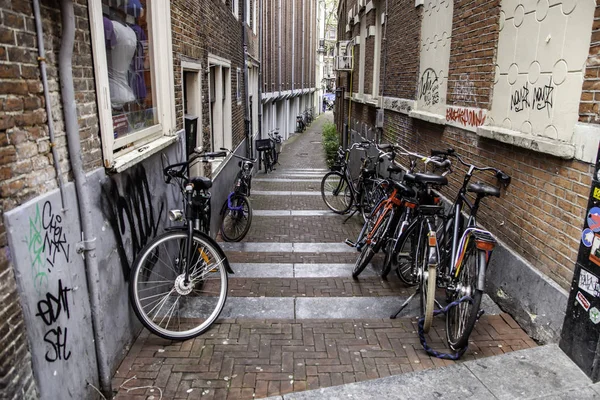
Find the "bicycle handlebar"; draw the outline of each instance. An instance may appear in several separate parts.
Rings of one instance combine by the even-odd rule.
[[[245,161],[249,161],[255,163],[256,163],[257,159],[253,159],[244,157],[236,154],[230,150],[226,148],[220,148],[220,150],[221,150],[232,155],[234,157]]]
[[[468,174],[471,175],[473,171],[480,171],[484,172],[489,171],[493,172],[496,178],[506,187],[510,184],[511,180],[510,176],[499,169],[492,167],[481,167],[471,164],[467,162],[457,153],[451,148],[447,149],[449,150],[444,151],[436,150],[431,150],[433,155],[435,151],[438,154],[442,153],[448,156],[456,157],[461,164],[467,167],[469,171]]]

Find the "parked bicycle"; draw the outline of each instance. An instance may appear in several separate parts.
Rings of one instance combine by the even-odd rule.
[[[382,188],[378,186],[381,181],[378,177],[376,167],[379,162],[379,156],[368,156],[367,153],[371,145],[367,140],[361,143],[355,143],[348,149],[344,150],[340,147],[338,151],[336,164],[333,166],[334,170],[324,175],[321,184],[321,192],[322,198],[329,209],[338,214],[347,214],[354,205],[355,212],[360,211],[365,221],[373,208],[384,194]],[[365,153],[361,160],[361,166],[358,178],[354,180],[351,175],[349,167],[350,153],[355,149]]]
[[[294,132],[299,133],[304,132],[306,128],[305,118],[303,114],[300,114],[296,116],[296,131]]]
[[[233,273],[225,254],[219,246],[209,235],[211,209],[210,205],[212,181],[207,177],[189,175],[191,166],[199,161],[208,162],[216,158],[225,156],[226,152],[208,152],[200,154],[194,153],[188,161],[167,166],[163,171],[166,184],[175,183],[182,193],[183,209],[169,210],[169,219],[182,225],[169,227],[144,247],[137,256],[132,267],[129,286],[130,301],[135,313],[144,326],[154,334],[170,340],[186,340],[197,336],[205,331],[215,322],[222,310],[227,296],[228,273]]]
[[[435,291],[437,287],[446,289],[446,302],[457,304],[448,309],[446,320],[446,333],[449,347],[457,352],[467,347],[468,339],[476,322],[482,314],[480,310],[481,300],[484,290],[486,269],[496,242],[491,233],[477,226],[476,217],[482,199],[489,196],[500,197],[501,192],[499,187],[483,183],[469,183],[475,172],[492,172],[501,186],[507,187],[510,183],[510,177],[500,170],[492,167],[479,167],[467,162],[451,149],[443,151],[432,151],[433,155],[454,156],[467,170],[450,212],[441,216],[442,224],[431,224],[429,219],[417,218],[403,234],[399,241],[411,240],[413,248],[427,248],[412,260],[412,268],[406,270],[405,279],[412,283],[418,283],[417,293],[420,293],[424,320],[423,331],[428,332],[433,317],[435,302]],[[415,293],[400,308],[393,318],[406,306]],[[415,226],[419,226],[419,233],[414,235]],[[469,198],[469,194],[475,196],[474,200]]]
[[[275,162],[273,156],[275,145],[274,141],[270,138],[260,139],[255,140],[255,147],[258,154],[258,158],[259,169],[260,171],[264,166],[264,170],[267,174],[275,169],[274,166]]]
[[[273,142],[272,155],[273,163],[274,165],[279,164],[278,161],[279,155],[281,152],[282,142],[282,138],[279,132],[279,128],[275,128],[267,133],[269,137]]]
[[[346,238],[346,243],[357,248],[361,253],[354,266],[352,276],[356,279],[379,250],[384,249],[386,256],[381,276],[385,277],[389,271],[389,267],[395,244],[394,238],[401,233],[418,213],[434,212],[440,208],[435,205],[423,204],[418,208],[424,197],[423,194],[430,192],[432,185],[447,185],[447,178],[441,175],[420,173],[409,174],[405,173],[401,181],[390,177],[381,185],[388,188],[386,196],[376,205],[364,225],[355,243]],[[401,147],[390,145],[381,145],[377,148],[382,151],[392,150],[383,155],[388,156],[393,161],[396,155],[401,154],[409,157],[411,164],[409,171],[414,171],[417,157],[427,165],[433,165],[438,168],[446,170],[450,167],[450,161],[439,157],[425,157],[407,151]],[[388,168],[389,173],[403,173],[404,169],[392,163]]]
[[[222,215],[221,234],[224,240],[230,242],[237,242],[243,239],[249,230],[252,222],[252,208],[248,198],[250,195],[252,173],[256,160],[243,157],[236,154],[225,148],[220,149],[230,154],[234,157],[240,160],[238,164],[240,168],[236,177],[233,190],[228,196],[221,209],[220,215]]]

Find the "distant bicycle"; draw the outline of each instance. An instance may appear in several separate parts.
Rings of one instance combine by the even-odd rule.
[[[257,160],[247,158],[237,155],[225,148],[220,149],[226,151],[234,157],[240,159],[239,164],[240,170],[236,177],[233,191],[229,194],[225,202],[222,207],[220,214],[223,216],[221,228],[221,234],[224,240],[230,242],[237,242],[243,239],[249,230],[252,222],[252,207],[247,197],[251,195],[250,194],[252,171]]]
[[[268,134],[269,138],[273,141],[274,145],[272,149],[272,153],[273,163],[275,165],[279,164],[278,161],[279,155],[281,152],[282,142],[282,138],[279,132],[279,128],[274,128],[274,129],[268,132]]]
[[[258,153],[258,157],[259,171],[263,166],[266,174],[273,171],[275,162],[273,156],[275,145],[274,141],[269,138],[265,139],[259,139],[255,140],[255,148]]]

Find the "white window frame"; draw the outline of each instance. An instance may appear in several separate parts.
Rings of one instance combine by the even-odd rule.
[[[221,113],[219,119],[212,117],[213,109],[213,99],[209,99],[209,110],[211,125],[211,142],[213,147],[212,151],[218,151],[221,146],[231,150],[233,137],[232,136],[232,80],[231,61],[212,54],[208,54],[208,68],[210,72],[212,67],[220,67],[221,72],[218,80],[214,78],[215,84],[215,94],[220,94],[214,100],[214,104],[218,104],[217,112]],[[213,179],[221,171],[221,166],[226,164],[225,160],[216,160],[212,162],[212,173]],[[224,68],[228,69],[229,79],[224,80],[222,74]],[[208,83],[208,92],[210,97],[211,89],[211,79],[209,76]],[[226,85],[225,89],[221,86],[224,81]],[[222,97],[224,91],[225,98]]]
[[[231,0],[232,14],[234,15],[236,19],[239,19],[239,0]]]
[[[246,2],[246,9],[245,7],[246,13],[246,23],[249,27],[251,24],[251,13],[250,4],[251,4],[250,0],[245,0]]]
[[[156,108],[157,124],[147,128],[128,135],[122,138],[114,139],[113,123],[108,78],[108,70],[103,27],[102,0],[89,0],[88,4],[92,43],[93,58],[95,73],[96,92],[104,166],[109,169],[119,172],[129,167],[159,151],[177,140],[175,113],[173,64],[172,57],[161,57],[160,54],[172,54],[171,23],[170,6],[168,2],[153,1],[148,3],[149,23],[150,58],[152,65],[153,104]],[[116,152],[114,150],[128,145],[133,145]]]
[[[381,15],[376,5],[375,10],[376,20],[375,27],[373,67],[372,97],[376,99],[379,95],[380,68],[381,60],[382,34],[382,30]]]
[[[258,18],[257,11],[257,6],[258,0],[254,0],[253,3],[253,10],[252,29],[254,34],[256,35],[257,33],[257,22]]]
[[[241,79],[242,81],[241,74],[241,69],[237,67],[236,72],[236,100],[238,105],[241,105],[242,100],[241,85]]]

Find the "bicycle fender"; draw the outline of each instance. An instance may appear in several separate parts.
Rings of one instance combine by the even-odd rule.
[[[220,257],[224,259],[224,263],[226,271],[230,274],[234,274],[234,272],[231,268],[228,260],[226,255],[222,249],[214,239],[202,232],[198,230],[194,229],[194,233],[200,236],[214,247]],[[182,231],[187,232],[187,228],[180,226],[165,227],[165,231]]]

